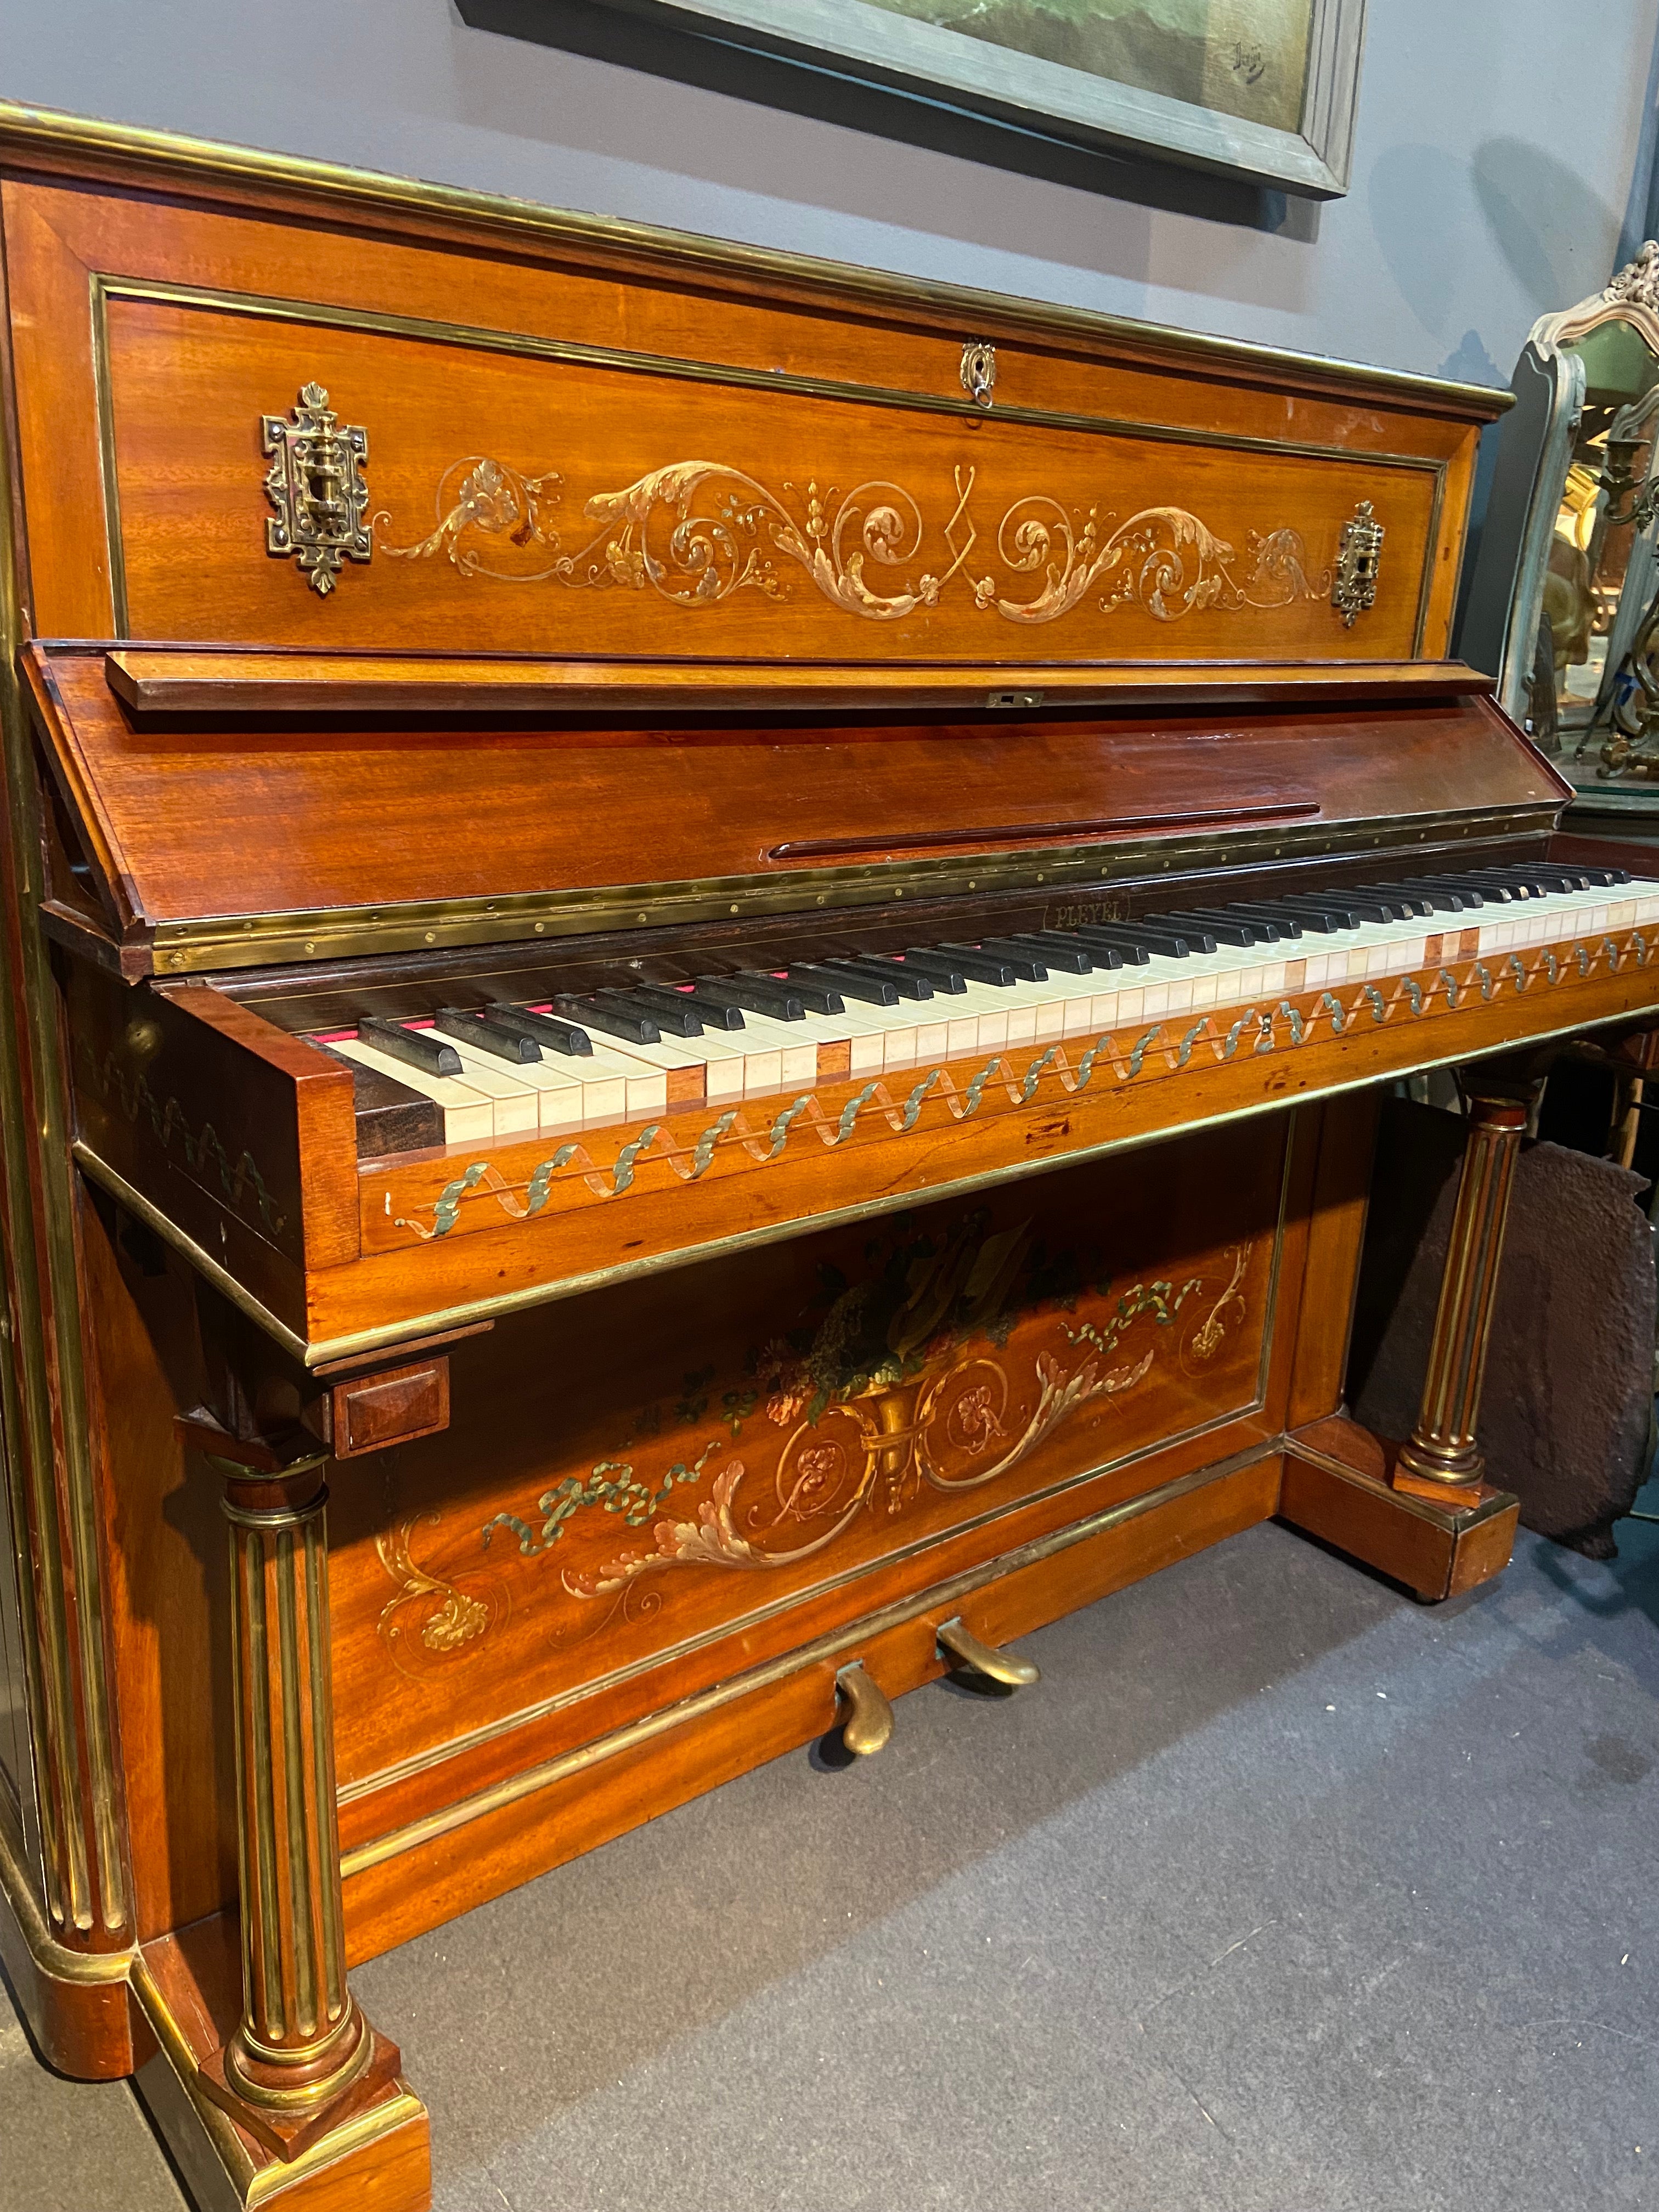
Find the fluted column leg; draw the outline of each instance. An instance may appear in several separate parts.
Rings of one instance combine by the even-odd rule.
[[[332,1723],[324,1459],[318,1456],[268,1473],[219,1458],[211,1462],[223,1480],[229,1534],[243,1997],[239,2024],[216,2064],[204,2072],[209,2093],[279,2156],[291,2157],[340,2118],[343,2105],[396,2073],[397,2052],[365,2022],[346,1986]]]
[[[1410,1439],[1399,1451],[1395,1486],[1440,1495],[1481,1484],[1486,1463],[1477,1441],[1477,1421],[1490,1339],[1492,1313],[1516,1160],[1528,1117],[1528,1103],[1511,1091],[1484,1091],[1472,1085],[1468,1091],[1468,1133],[1419,1416]]]

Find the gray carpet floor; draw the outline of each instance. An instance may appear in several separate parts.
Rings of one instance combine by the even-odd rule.
[[[1619,1561],[1595,1566],[1529,1536],[1498,1585],[1430,1611],[1283,1528],[1266,1527],[1032,1637],[1043,1684],[1009,1698],[937,1686],[902,1700],[890,1750],[845,1771],[802,1751],[362,1970],[353,1983],[433,2109],[438,2212],[1610,2212],[1659,2200],[1659,1528],[1623,1523]],[[0,2025],[0,2207],[12,2212],[144,2212],[183,2203],[128,2091],[62,2084],[37,2069],[18,2029]]]

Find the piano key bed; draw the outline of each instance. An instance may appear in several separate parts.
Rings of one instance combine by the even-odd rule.
[[[1510,1001],[1503,1035],[1550,1034],[1590,1018],[1576,999],[1582,987],[1629,982],[1659,950],[1659,886],[1632,885],[1622,871],[1540,864],[1255,904],[921,951],[848,964],[907,975],[905,991],[856,998],[817,981],[836,963],[764,978],[782,997],[766,1015],[745,1005],[741,1025],[684,1037],[647,1036],[637,1005],[604,1030],[570,998],[558,1018],[580,1034],[525,1065],[466,1029],[534,1031],[544,1013],[499,1007],[410,1023],[395,1049],[335,1033],[326,1048],[407,1083],[442,1110],[444,1150],[361,1163],[364,1255],[564,1212],[658,1185],[679,1188],[811,1155],[822,1156],[896,1138],[954,1136],[925,1179],[944,1187],[1042,1156],[1053,1108],[1066,1109],[1064,1152],[1167,1133],[1217,1109],[1200,1079],[1255,1065],[1236,1111],[1470,1055],[1497,1000]],[[1194,1087],[1126,1119],[1112,1102],[1174,1077]],[[974,1146],[967,1124],[1031,1123]],[[1263,1069],[1289,1054],[1316,1056],[1292,1075]],[[1085,1136],[1077,1121],[1085,1109],[1101,1126]],[[806,1209],[833,1209],[827,1188]],[[1443,1042],[1423,1025],[1449,1020]]]

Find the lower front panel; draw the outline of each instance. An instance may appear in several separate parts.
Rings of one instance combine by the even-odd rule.
[[[346,1867],[392,1866],[438,1826],[453,1832],[526,1775],[763,1669],[1035,1540],[1256,1446],[1283,1426],[1271,1379],[1276,1295],[1298,1220],[1291,1176],[1291,1115],[1285,1115],[1023,1182],[971,1200],[927,1206],[633,1283],[515,1318],[452,1352],[452,1421],[447,1433],[337,1471],[331,1508],[338,1762]],[[397,1939],[359,1917],[354,1950]]]

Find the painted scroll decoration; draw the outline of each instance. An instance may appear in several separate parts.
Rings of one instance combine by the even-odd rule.
[[[481,1530],[485,1549],[505,1530],[526,1559],[559,1550],[580,1516],[597,1508],[649,1538],[563,1567],[558,1579],[564,1595],[583,1604],[617,1600],[643,1577],[694,1565],[742,1572],[787,1570],[833,1547],[862,1518],[896,1522],[926,1498],[981,1490],[1010,1474],[1085,1406],[1133,1390],[1164,1358],[1193,1372],[1213,1360],[1230,1332],[1246,1323],[1249,1242],[1226,1248],[1220,1273],[1136,1281],[1114,1296],[1111,1283],[1085,1284],[1077,1255],[1047,1250],[1027,1222],[990,1233],[982,1210],[957,1221],[945,1236],[918,1233],[903,1216],[868,1248],[872,1265],[858,1281],[831,1283],[815,1321],[752,1352],[744,1375],[715,1401],[714,1371],[688,1376],[678,1419],[700,1419],[719,1404],[719,1432],[653,1478],[641,1476],[635,1455],[599,1462],[586,1480],[569,1476],[537,1498],[533,1516],[501,1510]],[[662,1510],[683,1487],[702,1492],[689,1518]]]
[[[1329,596],[1331,570],[1310,571],[1302,536],[1288,526],[1249,535],[1243,555],[1197,516],[1174,504],[1149,505],[1121,521],[1097,503],[1069,507],[1042,493],[1024,495],[1007,506],[992,537],[997,568],[984,566],[981,534],[969,510],[977,470],[957,465],[940,532],[949,561],[917,568],[929,526],[922,504],[903,484],[872,477],[844,493],[815,477],[775,490],[723,462],[687,459],[650,471],[619,490],[597,492],[582,502],[579,531],[561,528],[564,478],[556,470],[532,476],[489,456],[471,455],[451,465],[437,486],[435,528],[413,542],[396,544],[388,509],[373,517],[374,540],[389,559],[444,560],[464,577],[591,591],[652,591],[673,605],[693,610],[720,605],[743,592],[784,604],[794,569],[842,612],[888,623],[938,605],[948,589],[967,592],[975,608],[1017,624],[1042,624],[1065,616],[1092,597],[1107,615],[1132,606],[1164,623],[1208,611],[1273,610]],[[525,567],[501,565],[509,546],[532,556]]]

